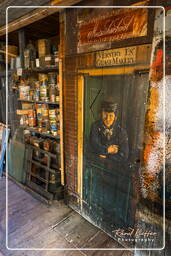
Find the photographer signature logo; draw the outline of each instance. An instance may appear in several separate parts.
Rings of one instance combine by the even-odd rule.
[[[127,230],[121,229],[120,228],[112,231],[114,234],[116,238],[117,236],[118,240],[134,241],[137,240],[145,241],[148,240],[153,241],[154,239],[157,235],[157,233],[149,230],[145,230],[145,231],[141,229],[137,229],[129,227]]]

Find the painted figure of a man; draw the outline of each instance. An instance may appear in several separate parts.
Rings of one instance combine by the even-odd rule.
[[[119,161],[126,161],[128,157],[129,150],[128,145],[128,139],[127,134],[125,129],[121,128],[119,124],[117,122],[117,114],[118,110],[117,108],[117,104],[112,102],[107,101],[103,101],[101,105],[101,113],[102,115],[100,120],[94,122],[91,127],[90,136],[90,144],[89,142],[90,147],[90,151],[95,154],[98,158],[105,159],[109,159]]]

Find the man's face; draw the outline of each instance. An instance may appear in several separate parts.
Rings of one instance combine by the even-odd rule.
[[[115,121],[116,117],[114,112],[110,112],[102,111],[102,119],[105,126],[109,128],[113,123]]]

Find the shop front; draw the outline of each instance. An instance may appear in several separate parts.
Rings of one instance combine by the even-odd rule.
[[[66,204],[91,223],[104,231],[110,236],[127,248],[162,248],[164,243],[163,234],[163,188],[162,184],[163,176],[161,159],[164,155],[156,153],[156,147],[162,152],[161,140],[163,133],[162,118],[156,114],[158,108],[161,114],[162,87],[159,83],[164,76],[162,68],[163,58],[163,33],[162,26],[156,27],[163,22],[163,8],[149,8],[151,1],[138,2],[133,0],[126,3],[129,7],[121,8],[118,1],[108,0],[106,6],[96,8],[90,5],[96,5],[98,1],[73,1],[75,8],[65,8],[48,11],[43,10],[42,19],[30,22],[18,31],[9,26],[9,45],[14,44],[18,51],[8,65],[9,73],[9,114],[10,138],[8,152],[9,161],[8,168],[9,176],[33,195],[47,203],[52,204],[63,197]],[[167,200],[170,202],[170,191]],[[40,15],[40,9],[35,16]],[[160,22],[156,21],[160,15]]]
[[[132,9],[92,8],[80,10],[67,10],[66,15],[66,29],[67,37],[65,43],[66,47],[65,58],[64,84],[69,88],[64,93],[64,120],[65,166],[68,204],[92,223],[106,231],[110,236],[115,237],[115,229],[122,229],[127,230],[136,226],[136,211],[140,194],[140,167],[143,156],[143,145],[145,118],[149,86],[149,74],[151,51],[151,43],[152,37],[148,28],[148,19],[152,12],[146,9]],[[69,48],[69,40],[72,36],[74,39]],[[69,17],[72,17],[72,24],[68,25]],[[139,27],[135,26],[139,18]],[[67,136],[70,130],[70,137]]]

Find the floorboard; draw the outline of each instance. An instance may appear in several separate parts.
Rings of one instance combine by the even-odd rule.
[[[117,248],[122,246],[96,227],[87,221],[77,213],[65,205],[63,201],[55,201],[51,206],[43,203],[32,197],[32,195],[9,180],[8,183],[8,246],[11,248],[19,248],[16,250],[7,250],[5,246],[5,233],[6,229],[5,222],[6,213],[5,208],[6,204],[5,197],[5,178],[0,179],[0,190],[1,194],[0,201],[0,256],[56,256],[60,255],[67,256],[104,256],[106,255],[123,256],[124,251],[119,251],[81,250],[78,248]],[[27,251],[28,248],[66,248],[74,248],[74,250],[51,251],[53,250],[37,251],[33,250]],[[124,254],[124,256],[131,256],[128,254]],[[26,250],[18,250],[22,248]]]

